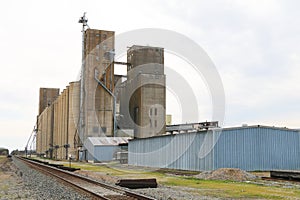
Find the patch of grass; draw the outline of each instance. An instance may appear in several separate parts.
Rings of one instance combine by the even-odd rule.
[[[96,165],[88,163],[72,163],[71,166],[75,168],[80,168],[82,170],[86,170],[98,172],[103,172],[103,173],[111,175],[116,176],[128,173],[128,171],[116,169],[112,167],[110,167],[106,165]],[[65,166],[69,166],[69,164],[67,163],[61,163]]]
[[[190,187],[194,188],[199,189],[199,195],[211,196],[221,198],[234,198],[238,199],[243,198],[252,198],[277,199],[296,198],[300,198],[300,191],[296,189],[289,189],[277,187],[267,186],[262,186],[254,184],[241,182],[220,181],[204,180],[198,180],[200,179],[181,177],[182,178],[174,177],[169,177],[163,184],[171,186]]]
[[[108,175],[115,176],[122,178],[163,178],[165,175],[161,173],[153,171],[148,172],[144,171],[128,170],[117,168],[113,166],[105,165],[95,165],[87,163],[82,163],[84,164],[78,163],[72,163],[72,167],[76,168],[80,168],[82,170],[86,170],[98,172]],[[64,163],[65,166],[69,166],[68,164]]]

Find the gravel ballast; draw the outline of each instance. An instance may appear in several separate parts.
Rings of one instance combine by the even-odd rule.
[[[14,158],[6,163],[5,162],[5,166],[1,166],[1,169],[8,169],[8,171],[2,170],[1,177],[8,177],[8,182],[1,182],[2,191],[0,194],[0,200],[9,199],[45,199],[49,200],[66,199],[89,199],[89,197],[79,193],[75,190],[69,187],[68,187],[57,181],[57,179],[47,176],[37,171],[30,168],[25,164],[18,160]]]

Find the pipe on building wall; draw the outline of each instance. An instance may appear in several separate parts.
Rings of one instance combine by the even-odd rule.
[[[94,77],[95,79],[98,83],[100,85],[113,97],[113,135],[115,138],[116,128],[116,98],[114,94],[100,81],[97,77],[98,72],[96,68],[95,70],[95,74]]]

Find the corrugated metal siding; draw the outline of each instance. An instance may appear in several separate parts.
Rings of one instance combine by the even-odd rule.
[[[95,146],[94,151],[95,152],[94,157],[95,161],[110,161],[114,160],[115,157],[116,159],[116,155],[117,151],[120,151],[120,148],[117,146]]]
[[[240,168],[246,170],[250,170],[295,169],[300,169],[300,136],[299,132],[294,130],[259,127],[248,127],[244,128],[233,128],[206,132],[172,135],[142,139],[138,139],[129,141],[128,149],[129,151],[128,164],[153,167],[168,168],[190,170],[212,170],[223,167],[236,168]]]
[[[120,147],[116,145],[110,145],[112,146],[107,145],[99,146],[95,146],[89,138],[84,143],[84,145],[87,150],[87,159],[90,161],[96,161],[94,162],[101,161],[109,161],[113,160],[116,156],[116,152],[121,151]]]
[[[159,137],[148,138],[129,141],[128,150],[129,151],[128,160],[129,164],[136,165],[155,167],[168,168],[190,170],[207,170],[213,168],[213,153],[209,152],[201,158],[199,156],[200,147],[205,148],[210,145],[205,145],[201,146],[207,133],[190,133],[188,134],[182,134]],[[205,141],[213,140],[213,135],[210,135],[211,138]]]
[[[299,132],[295,131],[264,128],[241,128],[243,129],[227,130],[223,131],[214,149],[214,160],[216,169],[225,167],[232,168],[240,168],[244,170],[262,170],[285,169],[289,170],[300,169],[300,162],[299,158],[300,154],[299,141]]]

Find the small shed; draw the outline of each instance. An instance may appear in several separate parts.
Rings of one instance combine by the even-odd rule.
[[[122,152],[121,144],[127,144],[129,139],[132,139],[129,137],[88,137],[84,144],[84,145],[87,150],[87,160],[90,162],[102,162],[115,160],[117,158],[117,154],[118,152]]]

